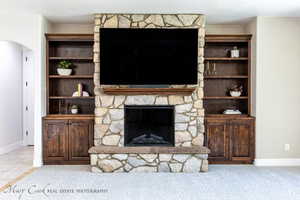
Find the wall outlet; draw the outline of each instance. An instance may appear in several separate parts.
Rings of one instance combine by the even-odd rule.
[[[285,144],[284,147],[285,152],[286,151],[290,151],[290,144]]]

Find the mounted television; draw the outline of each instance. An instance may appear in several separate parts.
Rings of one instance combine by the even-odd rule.
[[[121,84],[130,85],[157,85],[174,84],[178,85],[191,84],[197,84],[197,70],[198,64],[197,60],[198,52],[198,29],[138,29],[116,28],[101,28],[100,33],[100,65],[101,69],[100,78],[100,83],[106,85],[117,85]]]

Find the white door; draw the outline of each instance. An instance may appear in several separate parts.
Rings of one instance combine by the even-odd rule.
[[[33,54],[31,51],[29,51],[23,50],[23,137],[24,145],[34,145],[34,86],[33,82],[34,78]]]

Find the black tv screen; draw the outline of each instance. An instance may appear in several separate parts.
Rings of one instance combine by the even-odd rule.
[[[183,84],[197,84],[197,76],[198,36],[198,29],[141,29],[111,28],[101,28],[100,33],[100,65],[101,69],[100,78],[100,84],[113,85],[124,84],[129,85],[174,84],[178,85]]]

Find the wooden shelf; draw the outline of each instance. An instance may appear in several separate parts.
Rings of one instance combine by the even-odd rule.
[[[241,118],[248,118],[246,117],[252,118],[248,115],[246,114],[205,114],[206,119],[207,118],[211,118],[209,117],[214,118],[216,117],[217,118],[238,118],[236,117]]]
[[[191,95],[196,88],[103,88],[103,92],[106,94],[111,95],[181,95],[186,96]]]
[[[203,78],[208,79],[246,79],[249,77],[246,75],[239,75],[225,76],[219,75],[221,76],[215,75],[211,76],[206,76]]]
[[[50,96],[49,99],[92,99],[96,98],[92,96],[86,97],[79,97],[65,96]]]
[[[54,75],[49,75],[49,78],[52,79],[93,79],[93,75],[72,75],[68,76]]]
[[[94,119],[94,114],[50,114],[44,117],[42,118],[47,119]]]
[[[227,96],[223,97],[219,96],[221,97],[203,97],[203,99],[208,99],[206,100],[213,99],[211,100],[224,99],[230,99],[228,100],[235,99],[248,99],[248,97],[246,96],[235,97]]]
[[[241,61],[248,60],[248,57],[233,58],[229,57],[207,57],[206,56],[205,61]]]
[[[93,57],[49,57],[49,60],[84,60],[93,61]]]

